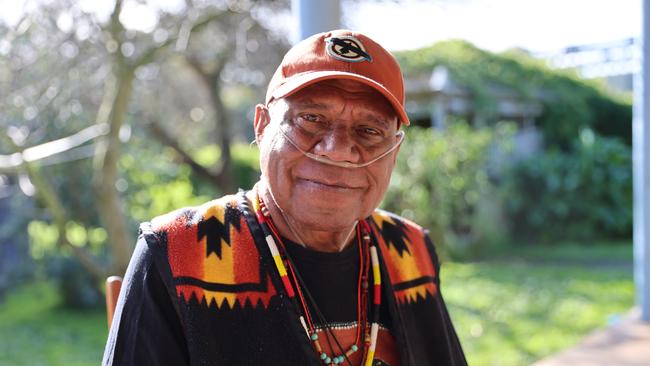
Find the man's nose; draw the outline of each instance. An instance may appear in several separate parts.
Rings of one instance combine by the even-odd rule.
[[[313,152],[318,155],[326,157],[333,161],[358,163],[360,159],[360,152],[351,132],[346,128],[335,128],[331,130],[321,138],[315,146]]]

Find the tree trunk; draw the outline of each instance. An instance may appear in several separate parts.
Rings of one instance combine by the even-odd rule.
[[[236,189],[232,169],[231,142],[231,124],[225,107],[221,98],[220,70],[209,76],[211,82],[209,86],[210,95],[210,99],[215,115],[215,128],[218,132],[218,139],[221,152],[221,165],[218,174],[218,181],[223,190],[227,193],[231,193]]]
[[[194,57],[186,56],[186,61],[196,73],[208,91],[210,96],[209,100],[215,115],[214,121],[216,137],[221,150],[220,165],[217,171],[216,176],[218,186],[225,192],[233,192],[235,188],[232,171],[232,160],[230,147],[231,143],[231,127],[227,112],[221,97],[221,72],[226,63],[228,55],[221,55],[221,59],[217,62],[216,66],[209,68],[209,70]]]
[[[124,66],[120,67],[116,65],[114,75],[107,82],[103,101],[98,113],[97,123],[107,123],[109,127],[109,133],[101,139],[97,146],[95,158],[95,168],[94,180],[99,214],[107,231],[112,257],[111,271],[115,274],[121,275],[126,271],[134,245],[134,238],[129,234],[126,224],[123,205],[120,195],[116,188],[116,183],[119,178],[118,165],[121,143],[119,139],[119,132],[125,120],[133,87],[134,69]]]

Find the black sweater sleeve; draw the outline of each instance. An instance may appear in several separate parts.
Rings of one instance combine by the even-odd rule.
[[[136,365],[140,366],[153,365],[189,365],[187,345],[175,302],[169,291],[163,278],[170,278],[169,270],[160,260],[156,260],[157,243],[151,243],[157,239],[155,234],[142,230],[125,276],[105,350],[102,365]]]

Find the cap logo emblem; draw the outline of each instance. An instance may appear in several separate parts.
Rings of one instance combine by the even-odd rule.
[[[339,60],[349,62],[372,61],[372,57],[366,52],[364,47],[360,40],[352,36],[342,36],[340,37],[330,37],[325,39],[327,53],[331,56]]]

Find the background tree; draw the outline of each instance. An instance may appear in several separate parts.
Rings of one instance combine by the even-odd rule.
[[[214,4],[187,1],[170,8],[161,8],[145,2],[116,0],[107,15],[87,11],[80,5],[71,1],[41,4],[30,12],[12,29],[8,29],[1,43],[0,78],[3,87],[2,104],[8,138],[2,144],[4,154],[0,159],[1,172],[29,177],[30,187],[45,208],[43,219],[55,223],[59,244],[71,249],[74,254],[95,277],[100,278],[109,273],[124,273],[134,244],[132,220],[127,215],[122,194],[128,182],[123,179],[120,164],[125,142],[134,134],[132,126],[147,120],[188,130],[183,124],[188,114],[184,103],[167,103],[184,90],[188,100],[204,99],[213,106],[211,136],[218,136],[222,161],[215,173],[210,173],[211,182],[223,192],[235,186],[230,179],[230,144],[233,138],[230,127],[228,105],[223,100],[223,85],[248,80],[250,86],[264,83],[264,71],[254,70],[261,64],[246,60],[270,34],[276,44],[284,44],[280,38],[268,32],[256,18],[285,6],[284,2],[222,2]],[[89,253],[84,243],[76,245],[69,240],[70,222],[89,227],[103,226],[112,261],[109,267]],[[175,75],[187,75],[182,68],[194,70],[205,83],[203,88],[197,88],[197,77],[179,87]],[[198,147],[215,142],[203,139],[205,127],[187,135],[194,139],[191,146]],[[180,139],[159,138],[176,134],[157,134],[159,141],[179,152],[183,151]],[[194,171],[207,170],[192,157],[193,150],[186,153],[186,163],[194,164]],[[140,22],[141,30],[128,25],[134,14],[146,15]],[[63,146],[54,154],[50,142],[57,137]],[[44,168],[62,160],[71,160],[66,164]],[[50,152],[34,158],[34,150]],[[162,83],[154,74],[165,74]],[[158,103],[145,103],[158,96]],[[193,119],[200,119],[196,108]],[[87,190],[92,180],[93,191]]]

